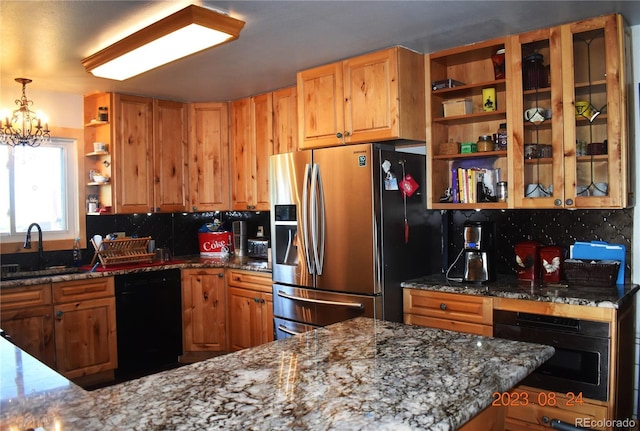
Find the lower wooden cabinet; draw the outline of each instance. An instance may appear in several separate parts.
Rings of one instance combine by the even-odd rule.
[[[225,271],[223,267],[218,269],[186,269],[182,271],[183,340],[183,355],[181,360],[185,362],[191,362],[215,356],[212,352],[223,352],[228,351],[226,331],[226,304]]]
[[[113,372],[117,367],[116,316],[113,277],[100,278],[53,283],[52,287],[57,371],[71,379],[104,372]]]
[[[416,289],[403,289],[403,300],[404,323],[488,336],[493,336],[492,321],[492,298],[439,292]]]
[[[52,368],[56,368],[54,341],[54,328],[52,316],[51,293],[51,284],[44,284],[3,289],[0,300],[0,309],[1,313],[0,326],[6,334],[11,337],[11,341],[23,350]]]
[[[230,350],[235,351],[259,345],[274,340],[273,314],[272,285],[271,274],[229,269],[227,273],[228,297]]]

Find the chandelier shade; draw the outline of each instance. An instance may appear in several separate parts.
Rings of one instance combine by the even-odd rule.
[[[82,60],[83,65],[87,71],[95,76],[122,81],[176,60],[217,45],[237,39],[245,23],[242,21],[215,11],[195,5],[191,5],[134,33]]]
[[[28,107],[34,104],[26,96],[26,85],[33,80],[26,78],[17,78],[14,80],[22,84],[22,95],[20,99],[16,99],[15,103],[20,106],[10,114],[4,112],[0,119],[0,144],[14,147],[19,145],[36,147],[45,144],[50,143],[50,135],[46,118],[40,113],[36,113]]]

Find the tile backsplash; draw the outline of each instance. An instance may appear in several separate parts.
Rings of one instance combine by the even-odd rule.
[[[443,230],[447,246],[444,251],[449,263],[453,262],[463,246],[463,226],[466,221],[493,221],[496,226],[495,246],[497,253],[497,273],[502,274],[515,274],[515,265],[514,247],[516,243],[527,240],[533,240],[545,245],[557,245],[567,249],[577,241],[588,242],[595,240],[624,245],[626,249],[625,281],[629,282],[631,278],[631,261],[633,225],[633,208],[620,210],[519,210],[447,211],[443,216]]]
[[[598,240],[624,245],[627,252],[625,274],[626,281],[630,281],[633,223],[633,209],[618,210],[540,210],[426,211],[426,219],[431,229],[438,229],[437,217],[441,217],[440,232],[433,233],[442,237],[443,250],[437,256],[442,258],[443,271],[452,263],[462,248],[463,243],[462,236],[463,224],[467,221],[494,221],[496,226],[497,271],[501,274],[514,274],[514,247],[516,243],[529,239],[537,241],[544,245],[558,245],[567,249],[573,242]],[[124,232],[128,235],[149,236],[155,239],[157,247],[169,247],[174,256],[194,255],[199,253],[197,233],[201,226],[218,218],[226,229],[231,231],[231,223],[236,220],[247,220],[248,237],[254,237],[259,226],[264,226],[265,236],[270,237],[269,212],[227,212],[137,214],[87,216],[87,239],[96,234],[105,235],[112,232]],[[18,263],[23,268],[31,268],[36,262],[36,253],[2,254],[2,263]],[[69,250],[47,252],[45,247],[46,265],[71,265],[73,253]],[[89,264],[95,252],[90,244],[83,252],[83,263]]]

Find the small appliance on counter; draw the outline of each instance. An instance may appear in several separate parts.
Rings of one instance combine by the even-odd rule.
[[[534,241],[524,241],[515,245],[514,250],[515,248],[516,271],[518,280],[536,281],[540,281],[540,252],[541,244]]]
[[[495,232],[495,225],[491,222],[466,222],[463,227],[464,245],[464,273],[463,280],[467,282],[481,282],[494,281],[496,277],[494,252],[495,248],[494,240]]]
[[[261,259],[267,259],[268,257],[269,240],[265,238],[251,238],[247,240],[247,253],[248,257],[252,258]]]

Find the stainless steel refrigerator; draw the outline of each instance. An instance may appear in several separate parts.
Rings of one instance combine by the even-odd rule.
[[[358,316],[364,316],[402,322],[402,281],[437,271],[440,266],[440,234],[425,223],[425,157],[421,155],[393,151],[393,147],[385,148],[377,144],[361,144],[275,155],[270,158],[271,229],[274,319],[277,339]],[[406,174],[411,175],[419,187],[413,195],[405,197],[399,188]]]

